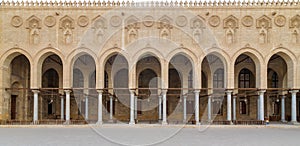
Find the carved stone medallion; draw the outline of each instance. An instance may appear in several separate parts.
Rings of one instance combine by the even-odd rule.
[[[209,23],[212,27],[216,27],[220,24],[220,20],[219,16],[215,15],[211,16],[209,19]]]
[[[56,20],[54,16],[47,16],[44,20],[44,24],[49,27],[51,27],[55,25],[56,24]]]
[[[11,25],[15,26],[13,27],[18,27],[22,25],[23,23],[23,19],[19,16],[15,16],[13,17],[12,17],[11,21]]]
[[[148,15],[146,16],[145,16],[143,20],[143,24],[147,27],[151,27],[154,23],[153,21],[154,19],[152,16]]]
[[[250,16],[244,16],[242,19],[242,24],[246,27],[251,27],[253,24],[253,18]]]
[[[113,27],[117,27],[121,25],[122,21],[120,17],[118,16],[112,16],[110,22],[110,23]]]
[[[178,16],[176,19],[176,24],[181,27],[182,27],[186,26],[187,22],[187,18],[185,16],[181,15],[182,16]]]
[[[274,22],[277,26],[282,27],[284,26],[286,22],[286,18],[282,15],[278,15],[280,16],[275,17]]]
[[[84,27],[88,25],[89,24],[89,20],[87,16],[82,16],[84,15],[80,16],[78,19],[78,22],[77,22],[79,26]]]

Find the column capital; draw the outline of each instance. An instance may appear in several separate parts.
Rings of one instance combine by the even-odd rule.
[[[258,92],[258,94],[263,94],[267,91],[264,89],[260,89],[256,92]]]
[[[183,98],[187,98],[187,95],[182,95]]]
[[[34,93],[39,93],[40,92],[39,89],[32,89],[30,90]]]
[[[298,90],[293,89],[288,92],[292,93],[296,93],[300,91]]]
[[[64,89],[64,92],[67,94],[72,92],[72,90],[70,89]]]
[[[161,89],[161,93],[162,95],[167,93],[168,90],[166,89]]]
[[[230,92],[230,95],[233,91],[233,89],[226,89],[225,91],[228,95]]]
[[[200,93],[200,89],[194,89],[194,93]]]
[[[98,93],[103,93],[103,89],[96,89]]]
[[[130,94],[135,94],[136,90],[137,89],[129,89]]]
[[[281,95],[281,98],[286,98],[286,95]]]

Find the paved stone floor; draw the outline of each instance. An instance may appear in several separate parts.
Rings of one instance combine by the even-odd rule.
[[[263,145],[270,146],[283,145],[296,146],[300,145],[300,126],[217,126],[201,126],[201,128],[194,126],[188,126],[184,128],[181,126],[140,126],[142,125],[137,126],[108,125],[100,127],[90,126],[24,126],[5,126],[0,128],[0,146],[15,145],[76,145],[156,145],[165,145],[180,146],[187,145],[191,146],[196,145],[228,145],[232,146],[239,145],[251,146],[256,145]]]

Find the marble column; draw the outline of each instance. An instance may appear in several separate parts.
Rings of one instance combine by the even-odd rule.
[[[293,90],[289,92],[292,94],[291,101],[291,123],[297,123],[297,119],[296,114],[297,114],[296,107],[296,95],[298,91],[299,90]]]
[[[64,120],[64,96],[61,96],[61,120]]]
[[[88,120],[88,112],[89,114],[88,110],[89,108],[88,107],[89,103],[88,99],[89,101],[88,96],[87,94],[85,101],[86,101],[85,104],[85,120]]]
[[[109,122],[113,122],[113,96],[109,96],[110,98],[110,111]]]
[[[187,121],[187,107],[186,103],[187,99],[187,95],[183,95],[183,122],[186,123]]]
[[[167,90],[165,89],[162,90],[163,105],[163,117],[162,124],[165,125],[167,124],[167,94],[166,96]]]
[[[194,91],[195,97],[195,117],[196,125],[197,125],[201,124],[199,122],[199,96],[200,90],[196,90]]]
[[[69,124],[70,122],[70,96],[71,90],[64,90],[66,95],[66,123],[64,124]]]
[[[103,123],[102,114],[102,95],[103,91],[101,90],[97,90],[98,94],[98,120],[96,124],[101,125]]]
[[[227,121],[231,121],[232,120],[231,117],[231,96],[232,90],[228,90],[226,91],[227,97]]]
[[[130,90],[130,120],[129,125],[134,125],[135,124],[134,117],[134,90]]]
[[[233,108],[233,117],[232,117],[234,122],[235,120],[236,122],[236,96],[233,96],[233,104],[232,102],[233,106],[232,104]]]
[[[208,97],[208,104],[207,108],[208,114],[208,122],[211,122],[212,118],[211,120],[211,98],[213,97],[209,96]]]
[[[260,118],[258,119],[264,121],[264,96],[265,90],[261,90],[257,92],[259,92],[259,116]]]
[[[160,94],[158,97],[158,105],[159,103],[158,107],[159,119],[159,121],[162,120],[162,113],[161,115],[162,111],[162,97]]]
[[[285,95],[282,95],[281,100],[281,120],[282,122],[286,122],[285,117]]]
[[[38,124],[38,96],[39,90],[32,90],[32,91],[34,94],[34,102],[33,113],[34,111],[33,118],[33,122],[34,124]]]
[[[134,119],[137,119],[137,110],[138,112],[137,107],[137,100],[138,100],[137,96],[134,96]]]
[[[260,120],[260,115],[259,112],[260,114],[260,109],[259,104],[260,104],[259,100],[259,96],[257,99],[257,120]]]

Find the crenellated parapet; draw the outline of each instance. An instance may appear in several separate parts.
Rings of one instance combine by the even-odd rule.
[[[77,1],[73,2],[61,1],[49,1],[51,2],[45,1],[46,2],[40,1],[24,1],[18,2],[1,1],[0,5],[2,8],[25,7],[30,7],[28,8],[35,7],[65,7],[80,8],[85,7],[83,8],[89,7],[93,8],[94,7],[146,7],[187,7],[191,8],[198,7],[299,7],[300,3],[299,0],[288,1],[278,0],[266,1],[261,0],[257,1],[242,0],[244,1],[224,1],[226,0],[220,1],[203,1],[205,2],[199,1],[169,1],[171,2],[163,1],[148,1],[144,2],[124,1],[109,1],[111,0],[103,1],[81,1],[77,2]]]

